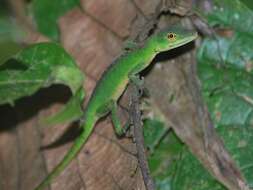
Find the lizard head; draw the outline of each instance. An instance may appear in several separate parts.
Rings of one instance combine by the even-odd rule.
[[[197,38],[197,32],[192,31],[183,29],[179,27],[172,27],[162,30],[152,37],[151,40],[152,47],[156,47],[155,48],[154,50],[157,52],[167,51],[174,48],[181,46],[192,41]]]

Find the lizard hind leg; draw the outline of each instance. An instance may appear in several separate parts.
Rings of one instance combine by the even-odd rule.
[[[126,133],[125,129],[127,128],[121,126],[121,124],[117,111],[117,106],[118,106],[116,101],[115,100],[111,100],[101,106],[97,109],[96,114],[100,117],[101,117],[109,113],[110,113],[112,122],[115,130],[116,135],[120,137],[124,135]]]
[[[131,121],[128,120],[125,124],[126,125],[122,126],[117,112],[117,104],[118,103],[114,102],[111,109],[111,117],[113,125],[115,129],[115,131],[117,135],[117,136],[121,137],[121,136],[125,135],[131,124]]]
[[[96,122],[95,116],[91,118],[90,117],[88,121],[87,119],[83,127],[82,125],[83,130],[79,137],[74,141],[74,143],[70,149],[59,164],[54,168],[51,172],[35,189],[36,190],[42,190],[50,184],[54,178],[58,176],[70,163],[75,157],[79,152],[83,146],[86,142],[92,131]]]

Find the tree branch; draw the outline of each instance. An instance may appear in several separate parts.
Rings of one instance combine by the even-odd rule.
[[[144,144],[143,131],[142,124],[140,106],[139,108],[141,94],[140,94],[137,86],[131,84],[130,86],[132,93],[131,92],[130,113],[130,118],[133,124],[134,129],[134,133],[133,135],[136,145],[137,152],[137,156],[139,164],[142,174],[145,186],[147,190],[155,190],[155,185],[151,176],[150,175],[150,170],[149,170],[147,158]]]

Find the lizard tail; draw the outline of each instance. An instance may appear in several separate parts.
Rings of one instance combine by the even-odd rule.
[[[53,170],[35,189],[36,190],[42,190],[48,186],[54,178],[58,176],[68,165],[75,157],[79,152],[85,143],[92,132],[93,129],[96,122],[96,118],[95,120],[93,116],[89,119],[92,121],[86,121],[83,127],[82,127],[84,130],[81,134],[74,142],[74,143],[67,154],[66,154],[62,160]]]

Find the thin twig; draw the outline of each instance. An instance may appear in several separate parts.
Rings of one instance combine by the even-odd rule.
[[[130,112],[130,116],[133,124],[134,130],[134,134],[133,134],[136,145],[138,162],[141,170],[146,190],[155,190],[155,186],[153,181],[150,175],[150,171],[148,165],[145,149],[144,144],[143,132],[141,116],[140,107],[139,109],[140,101],[140,94],[138,90],[138,87],[134,85],[130,85],[132,86],[131,91],[132,89],[131,97]]]

